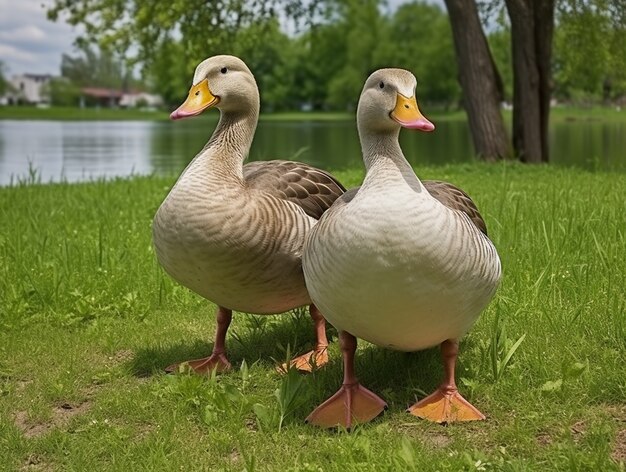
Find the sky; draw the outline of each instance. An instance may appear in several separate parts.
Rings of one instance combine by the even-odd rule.
[[[63,53],[73,53],[73,40],[78,34],[78,30],[60,19],[56,22],[48,21],[45,10],[54,2],[50,0],[0,0],[0,59],[8,69],[8,76],[25,73],[30,73],[60,75],[60,59]],[[392,9],[408,0],[388,0],[389,5]],[[428,0],[432,3],[443,5],[443,0]]]
[[[77,34],[76,29],[61,21],[57,22],[50,22],[46,16],[46,7],[52,4],[52,0],[0,0],[0,59],[7,67],[9,76],[26,72],[33,73],[49,73],[55,75],[59,75],[61,53],[72,51],[72,43]]]

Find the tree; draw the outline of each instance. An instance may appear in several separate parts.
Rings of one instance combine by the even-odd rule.
[[[476,153],[485,159],[491,161],[504,158],[511,153],[502,116],[500,112],[500,105],[503,95],[502,83],[489,49],[480,21],[475,0],[445,0],[449,15],[454,41],[459,73],[459,79],[463,92],[463,98]]]
[[[62,106],[77,106],[79,103],[81,93],[80,92],[80,87],[63,77],[56,77],[51,80],[47,86],[46,94],[50,97],[50,101],[53,105]]]
[[[460,90],[457,79],[458,73],[455,60],[449,21],[444,11],[439,6],[419,1],[401,5],[386,24],[386,33],[377,48],[374,62],[381,65],[405,68],[415,72],[418,80],[419,98],[424,101],[442,103],[448,106],[457,102],[460,96]]]
[[[131,75],[125,68],[123,62],[116,57],[110,50],[104,50],[98,51],[91,47],[83,44],[79,48],[79,54],[75,56],[63,54],[61,64],[61,75],[77,86],[90,86],[112,88],[118,89],[127,86],[132,79]]]
[[[554,29],[556,0],[504,0],[511,25],[511,45],[513,68],[513,144],[517,157],[524,162],[539,163],[549,161],[548,130],[552,80],[551,76],[552,62],[552,48]],[[571,41],[562,46],[568,50],[564,56],[583,58],[583,66],[589,66],[588,74],[594,75],[599,67],[597,62],[614,64],[610,76],[623,77],[626,63],[624,48],[626,17],[626,4],[621,0],[559,0],[559,7],[577,18],[586,27],[573,29],[578,32],[570,37]],[[581,12],[590,10],[597,14],[608,15],[618,26],[612,39],[602,36],[602,40],[610,51],[610,61],[598,61],[598,55],[602,56],[602,47],[596,51],[587,47],[576,48],[576,43],[583,43],[597,34],[597,25],[581,16]],[[446,0],[454,35],[463,37],[465,26],[450,7],[457,3],[474,4],[476,0]],[[461,78],[472,66],[473,48],[458,49]],[[500,3],[493,0],[482,0],[481,5],[497,9]],[[611,77],[602,82],[605,92],[612,87]],[[560,65],[560,71],[568,70],[566,63],[573,64],[572,59],[567,59]],[[489,102],[479,105],[484,107],[481,113],[489,112],[493,106]],[[463,91],[467,91],[469,84],[462,82]],[[474,76],[472,81],[480,81],[479,77]],[[476,126],[470,119],[472,130]],[[616,82],[621,83],[619,77]]]
[[[605,0],[584,1],[580,0],[561,0],[557,6],[557,21],[559,26],[555,35],[554,70],[555,92],[558,97],[565,100],[584,98],[594,100],[602,99],[607,102],[626,93],[626,6],[617,2],[611,2],[607,4]]]
[[[8,89],[9,84],[6,78],[5,77],[6,71],[6,67],[3,61],[0,60],[0,96],[4,95]]]
[[[514,89],[513,98],[513,143],[517,156],[521,161],[532,163],[549,162],[548,135],[551,89],[551,67],[552,39],[554,27],[554,18],[555,0],[505,0],[511,23]]]
[[[341,20],[341,28],[345,33],[345,60],[341,66],[328,83],[328,102],[338,108],[346,108],[355,109],[361,89],[365,80],[372,71],[380,66],[375,60],[375,52],[377,45],[383,42],[383,30],[381,17],[379,9],[380,0],[347,0],[337,3],[337,12]]]
[[[548,126],[551,78],[550,74],[552,37],[554,26],[554,0],[505,0],[511,24],[511,44],[513,63],[513,147],[516,154],[523,162],[548,162]],[[469,105],[467,104],[470,127],[473,135],[477,153],[481,153],[476,139],[501,144],[506,138],[502,118],[496,108],[494,98],[500,101],[503,96],[503,86],[481,26],[475,0],[446,0],[456,46],[462,88]],[[491,149],[491,158],[504,156]],[[495,7],[497,2],[487,1],[487,7]]]
[[[137,55],[126,59],[131,63],[140,62],[150,64],[156,57],[164,42],[171,42],[173,38],[180,37],[187,58],[198,61],[231,48],[240,30],[276,17],[280,11],[301,11],[295,7],[302,6],[303,0],[181,0],[159,1],[129,0],[55,0],[48,12],[48,18],[55,20],[65,13],[70,24],[84,26],[84,33],[79,39],[80,43],[99,44],[110,50],[126,54],[133,49]]]

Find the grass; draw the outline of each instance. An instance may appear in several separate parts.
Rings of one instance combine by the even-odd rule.
[[[169,119],[169,111],[165,110],[146,111],[134,109],[87,108],[82,109],[75,107],[58,107],[40,108],[32,106],[0,106],[0,120],[116,120],[164,121]],[[582,120],[593,121],[626,122],[626,111],[612,107],[592,107],[559,106],[551,108],[551,122],[574,121]],[[296,112],[282,112],[262,113],[260,119],[265,121],[354,121],[354,114],[346,112]],[[439,121],[462,121],[466,120],[465,112],[461,110],[446,111],[426,105],[423,110],[429,118]],[[218,115],[210,112],[199,119],[216,120]],[[503,111],[506,120],[511,120],[511,111]]]
[[[0,120],[66,120],[70,121],[97,120],[113,120],[117,121],[128,120],[153,121],[164,121],[169,119],[169,110],[156,110],[148,111],[133,109],[87,108],[82,109],[75,107],[58,107],[40,108],[32,106],[0,106]],[[274,112],[261,114],[260,120],[265,121],[349,121],[354,120],[354,114],[346,112]],[[438,110],[428,114],[440,120],[465,120],[465,114],[461,111],[446,111]],[[208,113],[199,118],[214,121],[220,116],[216,113]]]
[[[461,392],[488,416],[487,422],[438,426],[403,413],[407,406],[436,387],[442,372],[437,349],[407,355],[360,343],[356,369],[363,383],[390,403],[388,413],[350,433],[319,430],[302,422],[309,412],[338,388],[342,373],[335,331],[331,330],[331,364],[311,375],[278,376],[273,367],[291,352],[303,352],[313,344],[312,326],[303,312],[270,317],[236,314],[228,338],[231,362],[238,367],[232,373],[210,378],[164,375],[162,369],[173,361],[205,355],[212,345],[215,307],[172,282],[155,263],[150,234],[151,218],[175,178],[146,177],[84,184],[21,185],[0,189],[0,457],[0,470],[212,470],[351,471],[412,470],[422,471],[625,470],[626,453],[626,301],[624,195],[626,175],[537,166],[470,164],[416,169],[422,178],[441,178],[459,184],[473,196],[484,215],[503,262],[504,278],[496,297],[462,343],[458,375]],[[362,177],[361,169],[336,173],[349,186],[357,184]]]

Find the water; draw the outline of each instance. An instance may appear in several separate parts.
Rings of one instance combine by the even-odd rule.
[[[175,122],[127,121],[120,122],[27,121],[0,121],[0,186],[26,178],[34,170],[42,182],[65,180],[73,182],[105,177],[126,176],[133,174],[178,174],[204,144],[215,126],[215,121],[203,119]],[[267,121],[259,124],[250,156],[251,160],[286,159],[294,158],[328,169],[362,166],[355,122],[281,122]],[[559,165],[571,165],[594,170],[626,170],[626,123],[580,122],[556,123],[551,129],[552,162]],[[432,134],[402,131],[401,142],[406,156],[412,164],[426,163],[431,164],[469,161],[473,159],[473,149],[467,123],[455,121],[436,123],[438,129]]]

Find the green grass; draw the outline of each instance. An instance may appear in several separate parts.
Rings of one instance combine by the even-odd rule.
[[[240,368],[220,377],[167,376],[161,370],[173,361],[204,355],[210,350],[214,326],[214,306],[173,283],[155,263],[150,234],[151,218],[175,179],[151,177],[80,184],[24,185],[0,190],[0,470],[232,470],[329,471],[624,470],[626,431],[626,308],[624,258],[626,247],[625,201],[626,175],[539,166],[470,164],[416,169],[421,177],[445,179],[464,187],[478,203],[503,261],[504,277],[497,296],[462,343],[457,377],[463,394],[488,416],[487,422],[438,426],[408,415],[403,409],[437,386],[442,372],[437,349],[407,355],[360,343],[356,369],[363,383],[390,403],[388,413],[351,433],[320,430],[302,423],[308,412],[339,388],[342,373],[336,334],[332,329],[331,364],[313,375],[280,377],[274,370],[275,360],[285,359],[287,351],[303,352],[314,343],[311,324],[304,313],[267,317],[236,314],[228,338],[231,362]],[[361,170],[336,173],[349,186],[360,183]]]
[[[0,119],[22,120],[129,120],[156,121],[169,119],[169,110],[145,111],[134,109],[126,109],[59,107],[39,108],[31,106],[0,106]],[[592,107],[588,108],[564,106],[552,107],[551,116],[551,122],[586,120],[597,121],[626,122],[626,110],[619,110],[614,107]],[[354,114],[345,112],[284,112],[262,113],[260,119],[266,121],[349,121],[354,120]],[[461,110],[446,111],[426,105],[422,109],[429,118],[439,121],[449,121],[466,120],[465,112]],[[214,113],[207,113],[201,119],[216,120],[218,115]],[[504,115],[507,120],[511,120],[511,111],[505,111]]]
[[[88,108],[68,107],[58,107],[40,108],[32,106],[0,106],[0,120],[75,120],[79,121],[86,120],[168,120],[168,113],[161,111],[146,111],[135,109]]]
[[[132,109],[86,108],[82,109],[75,107],[57,107],[41,108],[30,106],[5,106],[0,108],[0,120],[80,120],[129,120],[156,121],[169,119],[169,111],[165,110],[147,111]],[[349,121],[354,120],[354,114],[345,112],[275,112],[271,113],[262,113],[260,119],[264,121]],[[465,114],[461,111],[445,111],[437,110],[428,115],[441,120],[465,120]],[[219,115],[215,113],[207,113],[200,118],[215,121]]]

